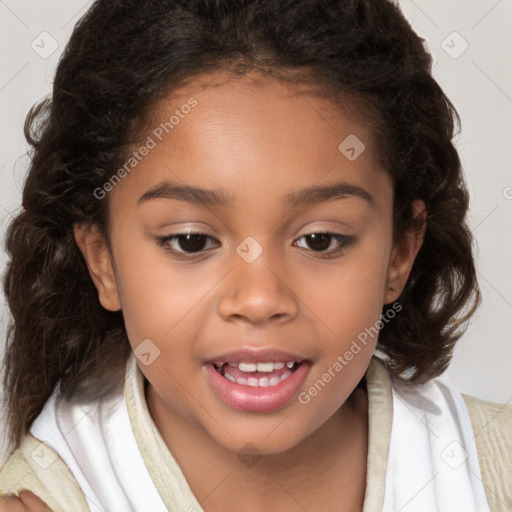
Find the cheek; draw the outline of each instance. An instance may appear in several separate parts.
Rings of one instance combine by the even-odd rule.
[[[163,343],[179,333],[181,339],[183,334],[187,332],[187,337],[193,337],[198,326],[197,322],[188,323],[188,317],[192,317],[191,313],[218,280],[215,271],[203,265],[199,271],[191,265],[171,264],[167,255],[162,249],[147,241],[129,246],[121,240],[116,243],[114,258],[116,263],[116,275],[123,314],[128,335],[132,346],[136,346],[142,340],[148,338],[158,343]]]
[[[314,409],[313,427],[320,425],[346,400],[366,371],[377,344],[379,329],[379,321],[382,310],[382,296],[380,292],[385,281],[383,266],[374,261],[372,265],[363,258],[358,258],[354,264],[347,265],[343,274],[324,282],[324,293],[320,293],[320,287],[310,297],[311,310],[318,312],[318,333],[325,333],[321,340],[321,350],[307,387],[298,398],[300,404]]]
[[[342,257],[336,265],[315,265],[315,269],[308,273],[304,272],[300,280],[304,302],[324,325],[334,348],[341,348],[350,340],[355,338],[368,327],[372,326],[379,319],[383,305],[383,291],[385,287],[388,256],[388,240],[384,237],[366,237],[359,245]]]
[[[113,249],[118,286],[125,323],[132,347],[146,338],[163,341],[176,336],[188,338],[189,345],[200,330],[200,322],[194,321],[199,310],[205,312],[205,304],[215,293],[215,285],[223,279],[226,269],[212,261],[201,261],[197,264],[173,260],[154,242],[119,233],[115,238]],[[345,255],[331,262],[300,258],[289,266],[283,278],[290,281],[290,287],[312,319],[320,324],[318,334],[324,332],[328,341],[327,350],[340,348],[340,341],[345,344],[378,319],[382,308],[382,291],[384,287],[386,272],[388,240],[381,232],[368,233]]]

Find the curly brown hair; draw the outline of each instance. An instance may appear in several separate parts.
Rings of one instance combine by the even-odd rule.
[[[394,239],[419,228],[411,206],[416,198],[424,200],[428,216],[425,236],[405,288],[397,299],[405,311],[380,329],[378,347],[387,357],[390,370],[396,376],[420,383],[442,373],[451,361],[452,351],[480,300],[472,251],[472,236],[466,222],[468,197],[458,155],[451,140],[460,121],[455,109],[431,75],[432,58],[395,4],[382,0],[97,0],[77,24],[58,65],[51,98],[32,106],[25,123],[25,135],[32,147],[32,160],[23,192],[22,211],[10,224],[5,244],[10,257],[4,288],[13,319],[8,331],[4,380],[11,450],[18,445],[56,386],[65,398],[91,399],[110,392],[120,384],[130,349],[121,312],[110,312],[102,308],[84,260],[73,238],[74,223],[93,222],[107,233],[108,200],[98,200],[93,193],[113,175],[128,148],[147,128],[146,116],[152,106],[188,80],[212,70],[227,70],[241,74],[255,69],[289,81],[314,83],[335,104],[340,98],[350,96],[372,118],[381,156],[394,184]],[[394,304],[384,305],[384,315]]]

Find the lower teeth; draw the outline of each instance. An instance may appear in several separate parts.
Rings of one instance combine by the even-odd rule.
[[[295,363],[293,367],[286,371],[279,377],[262,377],[258,378],[254,377],[244,378],[238,378],[236,379],[228,373],[225,373],[224,369],[225,365],[223,367],[219,368],[215,366],[214,367],[222,376],[231,382],[236,382],[237,384],[250,386],[255,387],[270,387],[278,385],[282,381],[287,379],[298,367],[300,363]]]
[[[231,375],[225,373],[224,377],[228,380],[232,382],[236,382],[238,384],[250,386],[255,387],[270,387],[275,386],[290,376],[292,372],[288,372],[283,374],[281,378],[275,377],[270,378],[266,377],[259,378],[251,377],[247,379],[243,378],[239,378],[235,380]]]

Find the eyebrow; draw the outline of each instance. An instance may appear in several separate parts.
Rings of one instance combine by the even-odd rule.
[[[226,192],[219,190],[211,190],[185,185],[179,185],[166,181],[156,185],[145,192],[138,200],[138,204],[154,199],[162,199],[180,200],[195,204],[199,204],[207,206],[227,206],[233,203],[234,197]],[[375,207],[374,200],[370,193],[358,186],[346,183],[334,183],[334,184],[319,186],[313,186],[297,191],[292,191],[285,196],[285,204],[289,207],[294,208],[311,205],[326,201],[349,197],[356,197],[366,201],[370,206]]]

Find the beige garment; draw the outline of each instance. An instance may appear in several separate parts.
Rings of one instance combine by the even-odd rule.
[[[28,435],[0,471],[0,496],[26,489],[31,490],[49,505],[53,512],[89,512],[85,498],[76,481],[63,460],[47,445]],[[199,512],[202,510],[177,463],[165,444],[148,411],[144,393],[144,377],[132,356],[125,378],[125,395],[130,420],[139,449],[156,488],[170,512],[185,512],[177,508],[177,501],[189,504]],[[464,395],[472,421],[486,494],[492,512],[510,512],[512,508],[512,406],[495,404]],[[377,512],[382,509],[392,416],[392,396],[390,376],[383,364],[373,357],[366,373],[369,409],[369,445],[367,467],[367,484],[363,512]],[[44,461],[54,461],[46,468],[39,465],[38,456],[43,454],[44,449]]]

